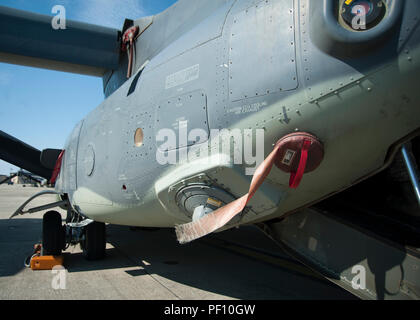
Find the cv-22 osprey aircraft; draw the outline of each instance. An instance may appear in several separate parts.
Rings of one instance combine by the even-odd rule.
[[[105,223],[131,226],[176,228],[176,235],[182,244],[206,235],[242,225],[254,224],[295,257],[330,280],[362,298],[375,299],[420,298],[418,163],[419,159],[420,91],[418,80],[420,69],[420,2],[416,0],[180,0],[162,13],[133,21],[127,19],[121,31],[67,20],[65,28],[52,28],[52,18],[0,6],[0,61],[102,77],[105,100],[76,125],[62,150],[50,149],[40,151],[1,131],[0,152],[2,159],[55,182],[55,191],[43,191],[57,194],[57,202],[26,210],[29,199],[13,215],[58,207],[65,208],[68,214],[64,226],[58,211],[48,211],[43,218],[43,246],[45,254],[60,254],[67,244],[80,244],[89,259],[102,258],[105,253]]]

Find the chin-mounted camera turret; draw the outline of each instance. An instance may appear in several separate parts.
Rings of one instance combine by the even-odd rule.
[[[349,56],[353,57],[368,53],[381,47],[382,44],[392,40],[392,35],[397,30],[401,20],[403,11],[405,4],[405,0],[394,1],[386,0],[326,0],[322,1],[310,1],[311,29],[310,27],[312,41],[323,51],[335,56]]]
[[[341,4],[339,8],[339,20],[340,24],[352,30],[359,31],[364,31],[369,30],[378,25],[383,20],[385,16],[387,11],[387,7],[386,3],[382,0],[342,0]]]

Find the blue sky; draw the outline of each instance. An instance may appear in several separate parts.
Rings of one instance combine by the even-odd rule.
[[[73,74],[0,63],[0,130],[5,132],[41,150],[45,148],[62,148],[67,137],[77,122],[93,109],[99,105],[104,98],[101,78]],[[145,16],[157,14],[173,4],[176,0],[1,0],[0,5],[53,16],[51,12],[53,5],[63,5],[66,9],[66,15],[67,19],[91,23],[121,29],[125,18],[136,19]],[[8,174],[18,168],[0,160],[0,174]]]

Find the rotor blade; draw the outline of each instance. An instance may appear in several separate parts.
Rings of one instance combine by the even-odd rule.
[[[53,17],[0,6],[0,62],[16,64],[82,74],[101,76],[108,70],[118,68],[120,53],[120,30],[84,23],[66,20],[64,29],[54,29],[52,25]]]
[[[2,131],[0,131],[0,159],[10,163],[18,167],[23,168],[35,174],[47,179],[50,179],[52,174],[52,170],[47,168],[42,165],[40,161],[41,151],[13,137]]]

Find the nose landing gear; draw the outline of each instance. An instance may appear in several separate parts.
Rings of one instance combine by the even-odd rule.
[[[93,222],[85,227],[85,232],[84,239],[80,242],[83,252],[84,257],[88,260],[96,260],[101,259],[105,257],[106,237],[106,229],[104,223],[97,222]]]

